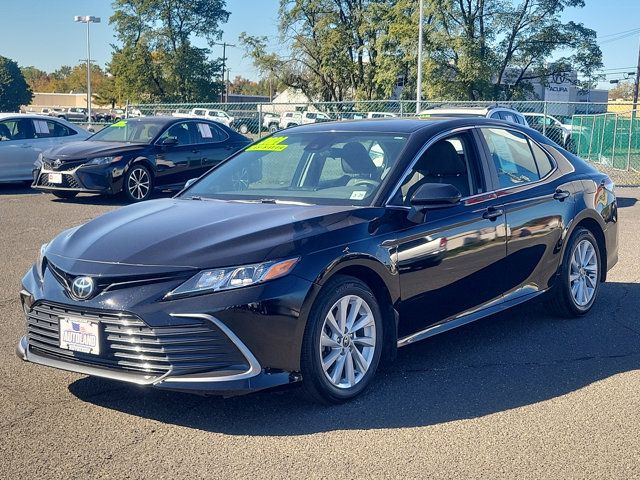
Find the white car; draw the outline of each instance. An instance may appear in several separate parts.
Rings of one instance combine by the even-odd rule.
[[[89,132],[63,119],[37,115],[10,113],[0,113],[0,182],[19,182],[32,180],[32,172],[34,164],[41,152],[55,145],[72,141],[84,140],[90,136]]]
[[[438,108],[422,110],[417,116],[421,118],[440,117],[482,117],[494,119],[498,119],[521,125],[530,126],[523,115],[519,112],[510,108],[495,106],[488,107],[480,107]]]
[[[321,112],[301,111],[303,112],[297,111],[295,112],[285,112],[281,115],[279,126],[281,129],[288,128],[292,126],[308,124],[331,121],[331,117]]]
[[[190,115],[193,118],[204,118],[221,123],[229,127],[232,121],[233,121],[233,117],[230,116],[225,112],[221,110],[211,109],[195,108],[191,110]]]

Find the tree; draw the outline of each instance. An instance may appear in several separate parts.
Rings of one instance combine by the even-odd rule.
[[[209,59],[210,49],[193,46],[192,39],[196,37],[205,39],[210,45],[221,36],[220,24],[227,21],[229,14],[225,9],[225,0],[114,0],[115,12],[110,21],[115,27],[120,46],[115,47],[109,70],[115,77],[115,90],[119,96],[136,101],[209,101],[217,98],[223,86],[219,80],[221,61]]]
[[[516,2],[497,0],[430,0],[426,6],[428,22],[426,29],[425,92],[427,97],[443,99],[457,98],[506,100],[530,96],[532,81],[546,83],[550,77],[575,71],[589,83],[602,65],[602,54],[596,42],[596,32],[572,21],[562,23],[561,14],[568,7],[584,7],[584,0],[520,0]]]
[[[621,81],[613,88],[609,90],[609,100],[620,100],[631,101],[633,100],[634,84],[633,82],[625,82]]]
[[[388,24],[380,21],[386,12],[395,1],[369,0],[281,0],[279,13],[280,19],[280,35],[289,46],[290,54],[282,56],[267,52],[265,37],[254,37],[244,33],[239,37],[248,54],[263,74],[276,78],[285,85],[300,89],[311,98],[328,101],[339,101],[348,98],[375,99],[382,95],[385,87],[377,82],[381,45],[378,39],[385,34]]]
[[[0,56],[0,111],[9,112],[19,111],[20,106],[30,104],[33,95],[17,63],[5,57]]]

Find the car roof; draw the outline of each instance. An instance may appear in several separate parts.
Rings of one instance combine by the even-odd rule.
[[[0,114],[0,120],[3,119],[19,117],[20,118],[46,118],[48,121],[55,118],[46,115],[42,115],[37,113],[32,113],[4,112]]]
[[[442,130],[464,126],[485,125],[519,127],[520,125],[504,121],[482,117],[449,117],[427,118],[383,118],[314,123],[305,125],[294,126],[280,132],[294,133],[313,132],[372,132],[406,134],[412,134],[419,131],[433,130],[433,134]]]

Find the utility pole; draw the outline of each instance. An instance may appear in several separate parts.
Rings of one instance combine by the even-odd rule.
[[[222,73],[221,77],[222,81],[224,87],[222,93],[221,91],[220,101],[222,102],[224,99],[225,94],[226,90],[225,78],[226,62],[226,47],[235,47],[237,46],[233,44],[229,44],[225,42],[221,42],[223,43],[213,43],[216,45],[220,45],[223,47],[222,64]]]
[[[633,98],[633,110],[636,110],[637,106],[639,93],[640,83],[640,42],[639,40],[638,54],[637,65],[635,77],[634,93]]]
[[[416,102],[416,114],[420,113],[421,107],[422,85],[422,56],[423,34],[424,8],[423,1],[424,0],[420,0],[419,5],[419,27],[418,44],[417,67],[417,79]]]
[[[226,73],[225,92],[225,103],[228,103],[229,90],[230,82],[229,78],[230,76],[230,69],[228,69],[227,68]]]

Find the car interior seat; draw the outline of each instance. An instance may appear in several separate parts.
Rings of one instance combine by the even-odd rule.
[[[373,162],[366,149],[360,142],[348,142],[342,147],[341,156],[342,167],[344,171],[349,177],[348,184],[361,179],[368,179],[377,180],[376,175],[378,172],[377,168]]]
[[[453,185],[458,189],[463,197],[469,196],[470,189],[467,169],[464,161],[458,154],[454,146],[448,140],[441,140],[430,146],[416,164],[414,170],[423,176],[421,179],[413,184],[408,190],[405,199],[405,203],[409,203],[416,190],[422,185],[428,183],[444,183]]]
[[[9,129],[6,125],[2,124],[0,124],[0,141],[4,140],[4,141],[13,139],[11,133]]]

